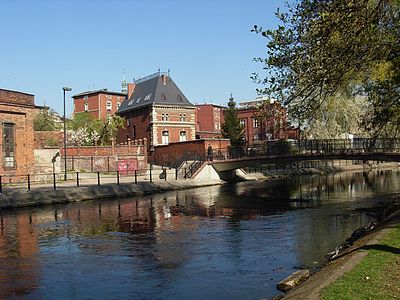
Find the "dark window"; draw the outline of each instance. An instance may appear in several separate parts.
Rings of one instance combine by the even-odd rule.
[[[132,127],[132,137],[135,138],[136,138],[136,127],[134,124]]]
[[[162,92],[161,96],[161,100],[165,101],[166,99],[165,93],[164,95]]]
[[[3,130],[3,149],[4,163],[4,167],[8,167],[11,168],[15,167],[15,125],[11,123],[4,123]]]

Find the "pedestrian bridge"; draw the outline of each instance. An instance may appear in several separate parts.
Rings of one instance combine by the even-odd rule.
[[[287,164],[303,161],[349,160],[354,161],[362,161],[366,162],[371,161],[400,162],[400,139],[369,139],[358,139],[314,140],[287,141],[283,140],[282,141],[266,142],[244,147],[232,147],[229,149],[216,149],[211,161],[209,161],[217,172],[222,172],[252,166],[263,164],[274,164],[278,163]]]
[[[400,162],[400,152],[396,153],[365,153],[361,152],[359,153],[353,152],[355,153],[345,153],[337,154],[333,153],[329,154],[319,153],[306,153],[302,154],[280,155],[257,156],[249,157],[228,158],[224,159],[218,158],[210,162],[216,171],[221,172],[242,168],[256,165],[265,164],[278,163],[289,164],[301,161],[335,160],[361,160],[365,162],[372,161]]]

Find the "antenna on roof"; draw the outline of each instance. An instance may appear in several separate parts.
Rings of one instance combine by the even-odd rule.
[[[160,68],[158,68],[158,74],[160,74]]]
[[[168,77],[170,77],[170,68],[168,68]]]

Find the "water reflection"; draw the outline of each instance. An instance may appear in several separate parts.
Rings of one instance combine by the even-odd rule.
[[[370,218],[362,209],[374,206],[383,201],[390,201],[392,193],[399,192],[400,171],[386,171],[365,173],[346,173],[323,176],[306,176],[268,182],[252,182],[195,189],[132,199],[87,202],[51,207],[33,208],[0,212],[0,298],[21,297],[32,299],[73,298],[116,298],[137,299],[202,298],[257,299],[274,295],[276,282],[291,273],[295,267],[306,266],[315,269],[323,262],[325,254],[347,238],[353,230],[369,222]]]

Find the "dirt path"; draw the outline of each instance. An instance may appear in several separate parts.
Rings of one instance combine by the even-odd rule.
[[[359,249],[366,245],[372,245],[377,243],[391,228],[400,223],[400,210],[398,212],[376,229],[366,236],[357,241],[353,246],[346,251],[338,258],[329,264],[320,271],[313,275],[306,281],[298,287],[288,292],[286,296],[282,299],[296,299],[315,300],[320,299],[319,296],[322,289],[330,284],[347,272],[353,269],[368,253]]]

